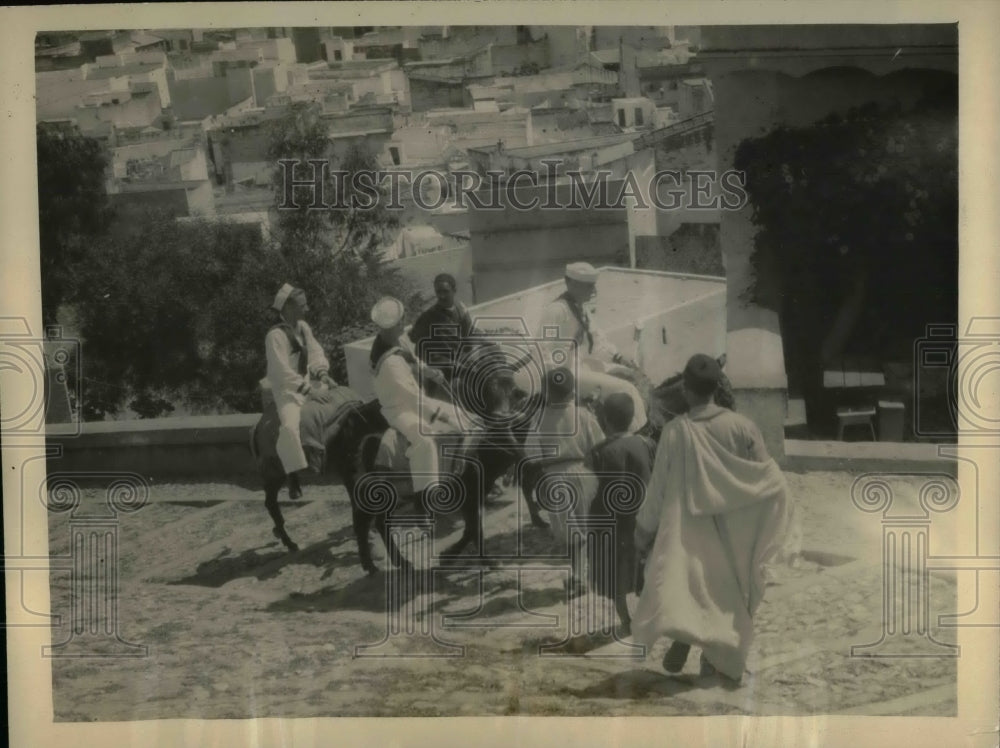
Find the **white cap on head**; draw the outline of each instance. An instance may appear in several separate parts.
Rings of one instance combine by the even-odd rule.
[[[403,303],[393,297],[386,296],[380,299],[373,307],[371,311],[371,319],[380,329],[390,329],[394,327],[403,319],[404,313],[404,308]]]
[[[272,308],[280,312],[284,306],[284,305],[294,290],[294,287],[285,282],[279,290],[276,295],[273,303]]]
[[[593,284],[597,282],[598,276],[598,272],[591,264],[584,262],[570,263],[566,266],[565,275],[568,279],[584,283]]]

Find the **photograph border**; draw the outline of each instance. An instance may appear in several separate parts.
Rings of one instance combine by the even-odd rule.
[[[533,23],[652,25],[882,23],[959,23],[960,279],[959,323],[963,330],[971,317],[1000,317],[1000,213],[995,207],[1000,188],[1000,100],[995,82],[1000,79],[1000,4],[968,0],[945,4],[937,2],[694,2],[576,1],[483,3],[442,1],[391,2],[178,4],[11,7],[0,9],[0,79],[2,83],[0,200],[0,233],[4,259],[0,276],[0,317],[24,317],[31,331],[42,332],[39,277],[33,47],[35,31],[65,29],[212,27],[236,17],[241,27],[322,25],[346,16],[369,25],[504,25],[521,13],[530,14]],[[179,719],[109,723],[53,723],[51,661],[40,654],[51,643],[51,630],[45,627],[7,627],[9,738],[11,746],[130,745],[308,745],[335,742],[348,745],[544,745],[553,743],[642,745],[669,742],[696,745],[995,745],[997,741],[998,628],[960,628],[957,633],[963,654],[958,663],[959,712],[956,718],[808,716],[796,717],[658,717],[558,718],[526,717],[365,719],[361,718],[210,720]],[[5,556],[48,557],[47,515],[39,501],[21,502],[22,468],[45,457],[44,432],[35,439],[2,439]],[[958,453],[976,455],[980,476],[968,459],[959,461],[959,481],[965,492],[980,490],[982,527],[998,528],[998,460],[986,461],[972,438],[961,437]],[[9,597],[31,575],[31,600],[49,607],[48,574],[24,575],[7,565],[7,619],[20,602]],[[958,610],[999,608],[997,590],[959,578]],[[0,403],[10,403],[24,384],[0,371]],[[976,548],[959,548],[975,556]]]

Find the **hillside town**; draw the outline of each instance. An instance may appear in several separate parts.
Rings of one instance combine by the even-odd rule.
[[[48,128],[76,125],[84,135],[101,141],[111,157],[106,189],[119,210],[154,203],[180,219],[218,216],[271,229],[273,164],[266,157],[268,123],[281,116],[294,101],[320,106],[334,156],[361,145],[388,171],[435,170],[446,178],[456,171],[502,169],[510,173],[555,157],[584,170],[628,171],[638,159],[661,168],[707,168],[711,166],[712,86],[698,61],[699,31],[694,27],[363,27],[121,31],[40,34],[36,40],[37,118]],[[384,258],[401,260],[440,251],[434,266],[453,271],[470,301],[483,301],[520,287],[491,276],[489,251],[475,251],[491,230],[475,226],[469,212],[447,205],[421,211],[408,200],[398,233],[384,248]],[[641,266],[656,267],[670,236],[685,246],[712,243],[713,216],[701,217],[696,228],[640,226],[621,209],[603,229],[609,241],[595,243],[585,259],[620,263],[630,250]],[[554,280],[565,260],[557,251],[544,260],[550,272],[541,280]],[[421,277],[419,260],[409,271]]]

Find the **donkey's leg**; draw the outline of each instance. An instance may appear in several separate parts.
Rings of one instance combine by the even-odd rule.
[[[367,574],[375,574],[379,569],[373,560],[369,533],[373,517],[370,513],[358,507],[352,498],[352,521],[362,567]]]
[[[534,471],[530,471],[525,474],[521,487],[521,491],[528,509],[532,525],[537,528],[544,529],[548,529],[549,525],[543,518],[535,495],[535,491],[538,481],[539,476],[535,475]]]
[[[482,523],[484,514],[483,497],[476,480],[478,476],[474,474],[471,479],[467,476],[464,482],[465,490],[465,495],[461,510],[464,526],[460,539],[444,550],[441,556],[446,557],[457,556],[471,543],[475,544],[477,557],[482,557],[481,542],[483,535]]]
[[[386,514],[376,516],[375,520],[376,526],[386,548],[388,557],[393,564],[403,570],[412,570],[412,565],[410,561],[405,558],[399,550],[391,534],[388,532],[386,524]]]
[[[265,506],[274,523],[273,532],[274,536],[282,542],[286,549],[292,552],[296,552],[300,549],[289,537],[284,528],[284,519],[278,503],[278,494],[284,483],[284,476],[270,475],[265,477]]]

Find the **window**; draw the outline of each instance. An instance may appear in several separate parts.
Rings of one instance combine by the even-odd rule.
[[[618,123],[620,127],[625,127],[626,125],[625,110],[621,107],[618,111]]]
[[[641,107],[636,107],[634,112],[635,118],[635,126],[642,126],[644,123],[643,115],[643,111]]]
[[[400,165],[400,152],[398,147],[391,146],[389,148],[390,156],[394,165]]]
[[[341,61],[342,59],[342,52],[339,50],[334,50],[334,61]]]

